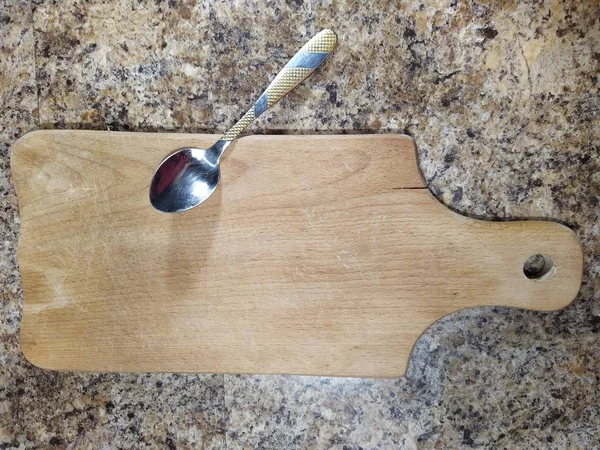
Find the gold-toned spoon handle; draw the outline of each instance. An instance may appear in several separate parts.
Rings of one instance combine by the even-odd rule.
[[[265,111],[271,107],[313,73],[316,69],[336,47],[337,37],[333,31],[326,29],[320,32],[304,45],[291,59],[270,84],[258,100],[246,113],[220,140],[225,141],[231,141],[237,138],[243,131],[249,125]]]

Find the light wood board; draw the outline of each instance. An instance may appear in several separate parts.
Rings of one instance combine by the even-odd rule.
[[[334,136],[248,136],[235,143],[223,158],[221,186],[205,205],[179,215],[160,214],[149,205],[148,188],[154,170],[167,153],[184,146],[208,147],[219,136],[75,131],[39,131],[25,135],[14,147],[11,163],[22,216],[18,258],[25,288],[21,340],[24,353],[34,365],[61,370],[308,374],[344,376],[395,377],[403,375],[414,343],[425,329],[444,315],[469,306],[498,305],[548,311],[568,305],[579,291],[583,254],[575,236],[566,226],[544,221],[486,222],[464,218],[441,205],[426,188],[418,168],[414,144],[410,137],[395,135]],[[557,265],[553,278],[533,282],[523,274],[523,261],[537,253],[550,255]]]

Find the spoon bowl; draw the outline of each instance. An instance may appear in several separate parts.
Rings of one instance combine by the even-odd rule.
[[[220,179],[219,160],[224,148],[221,140],[218,143],[207,149],[191,148],[182,148],[169,155],[159,166],[152,180],[150,188],[150,202],[157,210],[168,213],[180,212],[188,210],[204,202],[215,190]]]

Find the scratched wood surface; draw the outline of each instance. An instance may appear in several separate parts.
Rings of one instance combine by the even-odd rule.
[[[413,140],[399,135],[344,136],[254,136],[241,138],[223,157],[221,186],[205,205],[182,214],[170,215],[157,212],[149,205],[148,188],[153,171],[167,153],[182,146],[210,146],[217,136],[70,131],[40,131],[25,135],[13,148],[12,167],[21,211],[21,235],[17,254],[25,287],[21,342],[26,357],[37,366],[58,370],[271,373],[382,377],[402,376],[412,348],[421,333],[436,320],[458,309],[482,305],[501,305],[540,310],[554,310],[570,303],[579,289],[582,266],[581,246],[568,228],[548,221],[484,222],[465,218],[440,205],[426,189],[417,164]],[[524,260],[537,253],[549,255],[556,264],[554,275],[545,281],[529,280],[522,272]]]

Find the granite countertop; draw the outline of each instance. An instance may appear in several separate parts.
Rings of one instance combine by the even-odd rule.
[[[0,0],[0,237],[0,448],[91,448],[320,449],[462,448],[600,449],[600,83],[600,5],[597,1],[493,2],[488,0],[374,1],[152,0],[90,1]],[[417,342],[406,378],[391,380],[263,376],[59,373],[36,369],[23,358],[18,340],[22,301],[21,283],[15,254],[19,229],[18,205],[9,169],[10,146],[25,132],[42,127],[152,131],[225,131],[301,44],[325,26],[337,31],[340,47],[319,72],[252,127],[253,133],[407,133],[415,138],[425,179],[442,202],[464,214],[487,219],[550,218],[573,227],[585,249],[585,272],[581,293],[572,305],[559,312],[539,313],[499,308],[481,308],[456,312],[433,325]]]

